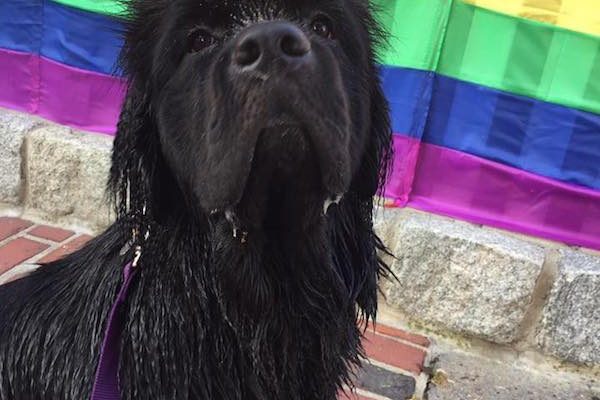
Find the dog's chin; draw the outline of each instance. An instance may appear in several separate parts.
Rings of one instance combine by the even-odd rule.
[[[277,234],[287,232],[303,231],[316,224],[321,223],[328,207],[337,202],[343,196],[343,191],[332,192],[326,185],[322,170],[336,167],[331,165],[321,165],[319,154],[305,128],[301,124],[280,119],[270,121],[260,134],[254,153],[252,166],[244,181],[239,183],[243,188],[240,200],[230,203],[220,209],[211,211],[213,215],[219,214],[235,227],[244,230],[259,230]]]

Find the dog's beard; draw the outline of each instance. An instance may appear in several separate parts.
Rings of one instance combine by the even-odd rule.
[[[292,295],[295,291],[299,291],[300,298],[305,298],[310,294],[322,294],[331,291],[331,295],[340,299],[349,298],[343,289],[343,283],[337,274],[331,255],[326,224],[315,224],[309,231],[269,234],[263,231],[246,232],[228,218],[214,218],[212,229],[210,264],[215,266],[215,274],[220,292],[228,315],[237,320],[242,316],[255,320],[268,319],[276,314],[282,298]],[[333,300],[327,306],[339,307],[341,302]]]
[[[354,336],[348,334],[347,329],[355,323],[354,306],[349,293],[333,262],[326,225],[316,225],[310,233],[299,236],[293,235],[276,240],[269,236],[249,237],[246,242],[233,234],[231,221],[221,217],[214,223],[211,243],[213,244],[210,263],[214,269],[214,284],[222,315],[235,334],[261,382],[275,383],[260,386],[265,390],[286,387],[281,380],[288,379],[287,384],[298,385],[293,379],[297,372],[307,368],[312,361],[304,361],[305,354],[319,354],[326,367],[321,373],[332,382],[338,379],[333,371],[338,370],[348,359],[348,355],[337,352],[346,346],[327,348],[313,348],[316,338],[337,337],[341,340],[353,340]],[[285,393],[267,393],[274,398],[285,398]],[[306,342],[298,336],[297,332],[305,332]],[[294,394],[303,389],[298,387],[291,390]],[[264,393],[262,398],[271,398]]]

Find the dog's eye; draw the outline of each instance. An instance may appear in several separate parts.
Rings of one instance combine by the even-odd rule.
[[[320,15],[313,19],[311,25],[311,29],[318,35],[325,38],[330,39],[334,39],[334,31],[333,24],[332,20],[328,17],[323,15]]]
[[[196,29],[190,33],[189,38],[189,48],[188,46],[190,52],[199,52],[211,46],[217,42],[216,37],[208,31],[204,29]]]

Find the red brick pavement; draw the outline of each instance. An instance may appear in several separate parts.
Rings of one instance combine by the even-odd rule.
[[[0,242],[24,230],[32,225],[32,223],[21,219],[9,217],[0,217]]]
[[[23,264],[33,264],[53,261],[79,248],[92,237],[90,235],[78,234],[72,231],[45,225],[37,225],[30,221],[12,217],[0,217],[0,275],[14,267]]]
[[[35,236],[40,238],[56,242],[61,242],[73,236],[75,233],[71,231],[59,228],[51,227],[41,225],[43,226],[37,226],[29,231],[29,235]]]
[[[41,243],[23,237],[19,237],[10,241],[0,248],[0,274],[19,264],[24,262],[42,252],[49,247],[47,244]]]
[[[428,338],[399,329],[379,324],[375,326],[369,325],[363,343],[368,357],[372,362],[367,369],[370,376],[358,377],[359,393],[340,393],[340,400],[407,400],[411,395],[407,391],[414,390],[414,379],[421,374],[430,342]],[[54,261],[78,249],[91,239],[91,236],[56,227],[35,224],[23,219],[8,217],[0,217],[0,275],[8,270],[21,264],[32,264]],[[389,384],[390,378],[394,381],[405,382],[394,387]]]
[[[55,261],[79,249],[93,237],[83,234],[76,237],[68,241],[54,250],[52,252],[41,258],[39,262],[44,263]]]

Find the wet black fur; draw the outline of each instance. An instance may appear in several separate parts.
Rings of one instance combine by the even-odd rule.
[[[373,198],[382,180],[390,155],[390,133],[387,105],[381,91],[372,48],[379,34],[365,0],[263,0],[247,1],[137,0],[132,3],[122,60],[130,85],[118,127],[109,187],[119,218],[111,227],[81,250],[63,260],[45,266],[24,279],[0,287],[0,400],[89,399],[107,315],[120,284],[122,267],[134,254],[119,254],[132,236],[132,229],[151,233],[144,243],[139,273],[127,301],[127,325],[123,334],[120,373],[123,399],[300,400],[334,400],[338,389],[351,378],[351,370],[360,364],[360,317],[375,319],[377,304],[377,279],[386,269],[376,253],[385,249],[372,230]],[[306,30],[305,21],[318,11],[333,16],[338,38],[330,43],[311,37],[321,72],[307,81],[291,78],[283,93],[278,85],[230,87],[218,63],[235,32],[258,19],[290,20]],[[276,139],[264,138],[269,95],[285,107],[290,97],[302,123],[314,132],[309,140],[295,128],[283,128],[285,133],[270,131]],[[211,24],[223,33],[223,42],[203,56],[185,54],[185,38],[197,23]],[[345,193],[341,202],[322,215],[323,200],[339,192]],[[215,136],[207,139],[195,130],[210,125]],[[243,165],[246,152],[256,151],[253,163]],[[287,135],[294,148],[287,148],[278,141]],[[233,210],[236,220],[225,218],[224,211]],[[207,145],[217,154],[217,162],[207,153]],[[236,224],[245,239],[232,235]],[[232,136],[246,131],[251,139]],[[218,170],[220,160],[230,163]],[[272,162],[275,152],[283,159]]]

